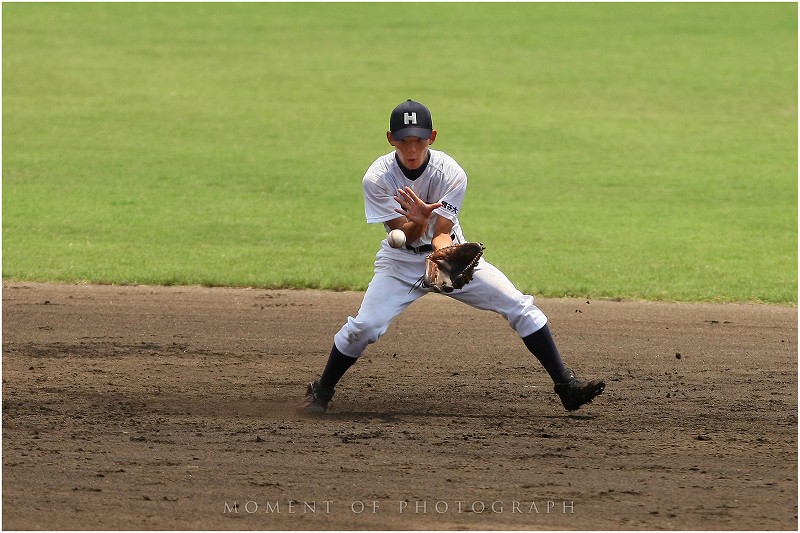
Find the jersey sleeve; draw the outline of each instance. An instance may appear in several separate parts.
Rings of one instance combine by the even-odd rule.
[[[400,216],[394,209],[398,207],[397,203],[394,199],[398,187],[386,174],[385,172],[381,172],[380,166],[377,161],[367,172],[362,181],[363,192],[365,203],[365,213],[367,224],[386,222]]]
[[[463,203],[466,191],[467,183],[467,174],[459,167],[457,172],[447,181],[447,185],[440,200],[442,206],[433,211],[437,214],[452,221],[457,222],[459,212]]]

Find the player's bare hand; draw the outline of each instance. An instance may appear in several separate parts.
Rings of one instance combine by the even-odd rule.
[[[405,216],[408,220],[420,226],[426,226],[431,215],[434,210],[442,206],[441,202],[429,204],[425,202],[415,193],[411,187],[406,187],[402,189],[398,189],[398,193],[394,198],[401,207],[394,210],[398,213]]]

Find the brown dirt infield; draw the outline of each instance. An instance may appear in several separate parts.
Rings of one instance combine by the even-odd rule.
[[[433,294],[414,304],[344,377],[328,416],[308,419],[293,412],[307,382],[317,376],[325,362],[335,332],[360,303],[361,293],[184,287],[55,285],[5,282],[3,292],[3,529],[250,530],[477,530],[797,529],[797,307],[681,304],[539,299],[566,360],[581,376],[606,378],[606,392],[590,405],[570,415],[559,404],[546,375],[502,319]]]

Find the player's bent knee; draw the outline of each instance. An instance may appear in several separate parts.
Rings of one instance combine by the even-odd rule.
[[[383,336],[388,329],[388,325],[381,323],[372,323],[360,321],[350,318],[335,337],[334,340],[338,350],[345,355],[356,358],[360,357],[368,345],[376,342],[379,338]]]

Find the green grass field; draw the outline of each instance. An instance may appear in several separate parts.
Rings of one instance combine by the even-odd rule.
[[[797,7],[796,3],[564,4],[324,4],[101,4],[3,3],[3,279],[21,280],[364,289],[384,228],[365,224],[360,181],[371,161],[391,149],[384,137],[390,111],[398,102],[410,97],[430,105],[439,135],[435,146],[453,155],[469,173],[470,185],[461,218],[467,237],[487,244],[487,257],[522,288],[537,295],[689,301],[797,303]]]

